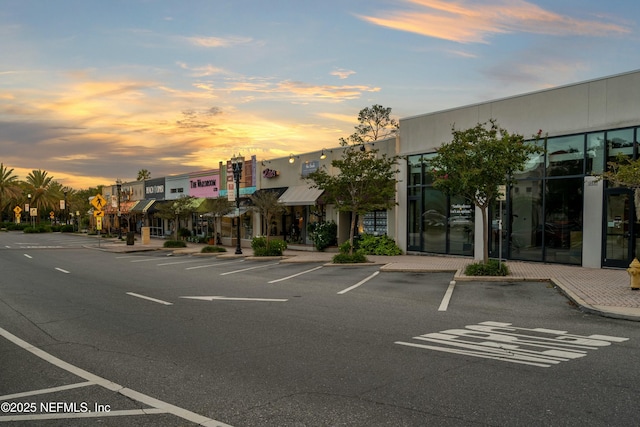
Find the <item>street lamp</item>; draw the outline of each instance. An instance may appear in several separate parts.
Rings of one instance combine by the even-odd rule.
[[[235,183],[236,196],[235,198],[236,202],[237,224],[237,238],[236,249],[235,254],[242,254],[241,246],[240,241],[241,237],[240,232],[240,193],[239,188],[242,175],[242,159],[239,153],[238,158],[234,156],[231,160],[232,164],[233,175]]]
[[[28,207],[27,209],[30,220],[30,224],[33,228],[33,218],[31,215],[31,199],[32,195],[30,193],[27,195],[28,199]]]
[[[116,179],[117,195],[117,203],[118,231],[118,239],[122,240],[122,230],[120,220],[121,215],[120,206],[121,191],[122,183],[120,179]]]
[[[68,215],[67,200],[67,196],[68,192],[66,189],[64,192],[64,209],[63,213],[65,216],[65,225],[68,225],[69,221]]]

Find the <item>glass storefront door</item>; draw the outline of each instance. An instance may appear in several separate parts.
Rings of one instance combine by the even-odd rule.
[[[605,237],[604,242],[603,259],[602,263],[604,267],[627,267],[633,259],[634,251],[634,238],[633,240],[635,226],[633,218],[633,194],[631,190],[618,188],[605,189],[605,200],[604,231]]]

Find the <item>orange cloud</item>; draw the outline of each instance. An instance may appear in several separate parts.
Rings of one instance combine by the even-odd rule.
[[[491,35],[519,32],[554,35],[604,36],[611,35],[622,35],[630,33],[632,29],[613,23],[608,23],[601,20],[583,20],[555,13],[523,0],[500,0],[489,3],[478,4],[470,0],[464,0],[454,3],[442,0],[405,0],[412,10],[389,12],[377,17],[361,16],[362,19],[373,24],[393,29],[461,43],[486,43]]]

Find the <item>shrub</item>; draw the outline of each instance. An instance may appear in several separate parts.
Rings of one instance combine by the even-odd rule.
[[[203,247],[201,251],[203,253],[211,253],[226,252],[226,248],[218,246],[208,245],[204,247]]]
[[[260,236],[258,237],[254,237],[252,240],[251,246],[254,251],[254,256],[282,256],[283,251],[287,248],[287,244],[285,241],[277,239],[271,240],[267,243],[266,237]]]
[[[178,236],[182,238],[186,238],[191,237],[192,234],[190,230],[186,228],[180,228],[178,231]]]
[[[50,232],[52,231],[51,226],[43,225],[37,225],[33,227],[29,226],[24,228],[23,231],[25,233],[45,233]]]
[[[509,270],[505,263],[499,263],[499,261],[494,259],[490,259],[487,264],[481,263],[481,262],[468,265],[465,270],[465,274],[469,276],[506,276],[509,274]]]
[[[186,242],[179,240],[168,240],[164,242],[163,247],[166,248],[182,248],[187,246]]]
[[[318,251],[323,251],[329,246],[337,244],[337,225],[333,220],[328,222],[320,223],[315,222],[308,225],[307,230],[309,234],[309,238],[313,241],[315,246]]]
[[[63,232],[74,232],[75,230],[73,225],[67,224],[69,225],[64,225],[62,226],[60,231]]]
[[[368,255],[385,255],[390,256],[402,254],[402,250],[397,245],[394,240],[386,235],[376,236],[369,234],[362,234],[358,242],[359,246],[359,250]]]
[[[350,255],[347,253],[339,253],[333,256],[332,261],[334,263],[341,263],[339,264],[348,263],[365,263],[369,261],[361,251],[357,251]]]

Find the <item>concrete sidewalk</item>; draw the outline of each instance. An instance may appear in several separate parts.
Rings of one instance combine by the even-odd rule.
[[[469,258],[444,256],[400,255],[402,256],[368,256],[369,260],[381,265],[381,271],[411,271],[415,272],[448,271],[455,272],[454,281],[549,281],[559,288],[566,296],[584,311],[604,316],[636,321],[640,321],[640,291],[630,290],[630,281],[628,273],[622,269],[595,269],[564,265],[514,261],[505,261],[511,273],[506,277],[470,277],[463,274],[466,266],[475,261]],[[151,239],[150,245],[142,245],[137,242],[132,246],[127,246],[125,242],[114,239],[105,239],[101,244],[102,249],[114,252],[133,252],[155,250],[160,250],[165,241],[161,239]],[[301,262],[317,262],[330,263],[334,253],[286,250],[282,263]],[[173,254],[198,254],[204,245],[189,243],[186,249],[173,249]],[[242,248],[242,256],[249,257],[253,255],[252,248]],[[235,248],[227,247],[226,257],[234,256]]]

